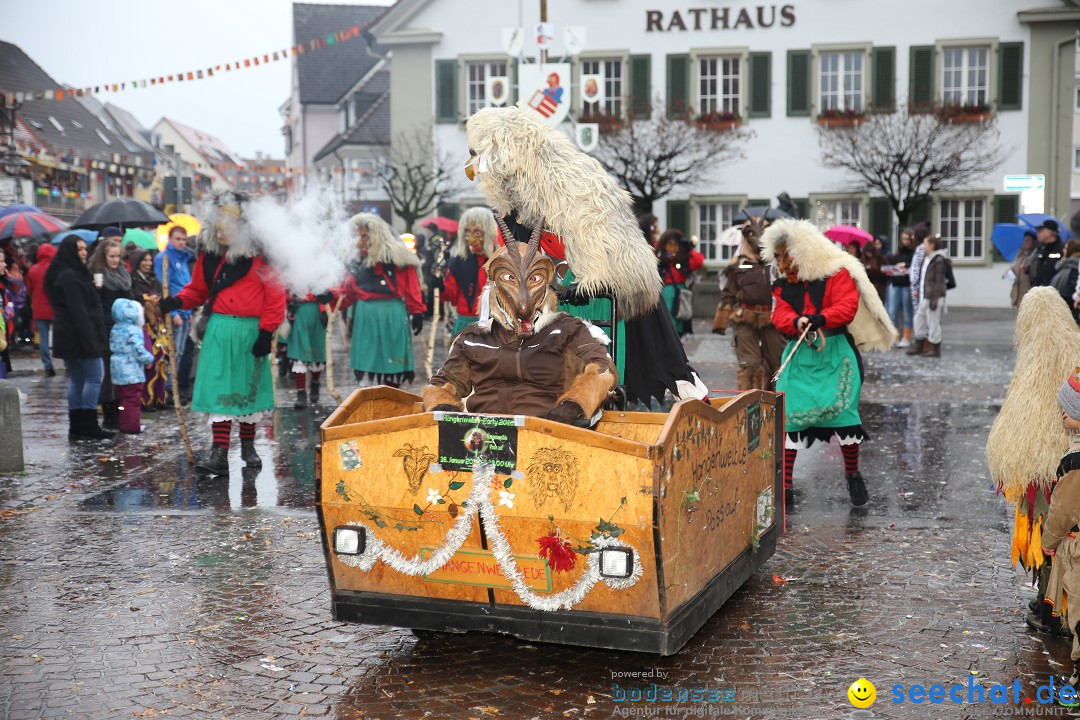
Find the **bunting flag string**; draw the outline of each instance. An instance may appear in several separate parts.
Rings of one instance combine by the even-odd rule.
[[[113,83],[77,88],[65,88],[52,90],[22,91],[0,89],[0,94],[9,106],[27,101],[42,100],[61,101],[65,99],[105,93],[118,93],[128,90],[143,89],[175,82],[193,81],[211,78],[216,74],[227,73],[268,64],[307,53],[314,52],[360,37],[361,31],[369,26],[370,22],[315,38],[284,49],[271,51],[251,57],[210,67],[126,82]]]

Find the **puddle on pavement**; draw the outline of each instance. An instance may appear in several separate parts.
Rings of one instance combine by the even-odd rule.
[[[298,508],[313,506],[315,489],[314,476],[315,447],[319,440],[318,420],[306,413],[299,417],[279,411],[273,425],[260,425],[255,447],[263,462],[263,467],[257,470],[245,467],[240,458],[239,444],[234,431],[230,453],[230,472],[228,476],[208,476],[200,472],[187,472],[186,467],[140,462],[146,458],[135,455],[119,458],[121,468],[134,468],[149,464],[153,469],[139,473],[138,478],[100,493],[84,501],[81,507],[91,510],[181,512],[206,510],[227,511],[243,509]],[[196,448],[196,456],[207,448]]]

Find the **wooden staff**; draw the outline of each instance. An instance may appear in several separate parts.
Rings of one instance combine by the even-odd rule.
[[[172,318],[167,316],[164,318],[166,331],[170,374],[173,391],[173,403],[177,416],[189,464],[194,463],[194,456],[180,399],[180,391],[178,380]],[[169,294],[168,265],[168,258],[163,258],[162,269],[163,298],[167,298]]]
[[[276,394],[277,388],[277,365],[278,361],[277,354],[277,349],[278,339],[276,333],[272,337],[270,356],[270,362],[272,389],[272,395],[274,399],[274,408],[276,412],[277,402]]]
[[[330,313],[326,329],[326,363],[325,372],[327,389],[329,393],[340,406],[342,401],[340,394],[336,390],[333,374],[333,349],[332,345],[334,325],[338,315],[344,296],[339,296]]]
[[[440,320],[440,289],[436,286],[433,290],[433,309],[432,324],[430,329],[425,362],[425,371],[430,380],[432,376],[432,370],[435,342]]]

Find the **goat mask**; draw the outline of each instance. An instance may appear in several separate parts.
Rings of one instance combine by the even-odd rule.
[[[544,319],[555,312],[557,304],[556,296],[552,288],[555,272],[554,262],[539,251],[539,239],[543,224],[543,218],[535,224],[529,243],[509,242],[495,253],[484,266],[489,285],[485,290],[490,296],[492,318],[519,339],[533,335],[545,324]],[[504,227],[503,232],[505,238],[512,238],[513,234]]]

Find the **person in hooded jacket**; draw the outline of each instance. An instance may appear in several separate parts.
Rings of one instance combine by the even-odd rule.
[[[164,299],[158,304],[163,313],[192,308],[209,301],[211,311],[202,342],[191,406],[194,411],[209,414],[213,435],[211,453],[198,462],[197,468],[214,475],[227,475],[229,470],[228,451],[233,420],[239,421],[242,460],[250,468],[262,467],[262,461],[254,447],[256,422],[275,406],[269,358],[273,333],[283,321],[286,307],[286,293],[277,276],[260,252],[250,227],[244,218],[242,204],[247,201],[243,196],[227,193],[218,197],[206,216],[200,238],[202,249],[197,259],[190,283],[176,295]]]
[[[1074,294],[1080,274],[1080,241],[1074,239],[1067,242],[1064,247],[1063,253],[1064,257],[1057,264],[1057,271],[1050,284],[1061,296],[1069,306],[1075,320],[1080,324],[1080,312],[1075,305]]]
[[[947,252],[940,237],[930,234],[923,242],[924,258],[920,275],[920,301],[914,317],[914,346],[919,352],[907,354],[920,354],[927,357],[940,357],[940,350],[942,339],[941,316],[944,309],[947,290]]]
[[[45,289],[54,312],[53,355],[65,361],[68,377],[69,438],[110,438],[114,435],[98,426],[97,408],[104,371],[103,360],[108,339],[101,308],[101,301],[85,262],[87,254],[85,241],[79,236],[72,234],[64,237],[44,277]]]
[[[143,326],[145,322],[142,305],[134,300],[119,298],[112,305],[112,316],[114,323],[110,331],[110,364],[111,376],[119,406],[119,430],[127,434],[137,434],[141,432],[141,408],[145,377],[145,368],[154,362],[154,356],[147,349]]]
[[[46,377],[54,377],[56,373],[52,361],[50,339],[50,332],[54,317],[54,311],[49,302],[44,283],[44,276],[56,252],[56,248],[50,243],[44,243],[37,250],[36,261],[27,272],[26,277],[27,288],[30,294],[32,315],[38,334],[40,355]]]

